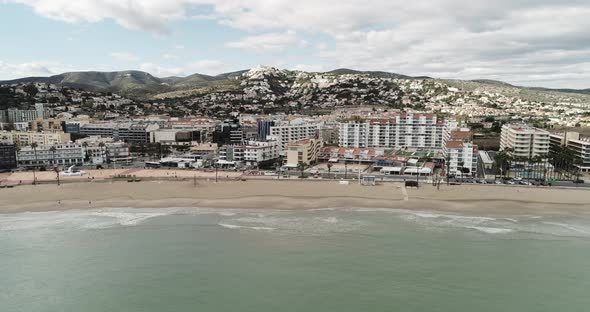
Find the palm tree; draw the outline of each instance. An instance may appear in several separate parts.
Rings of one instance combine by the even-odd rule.
[[[55,156],[57,149],[55,145],[54,145],[52,146],[51,146],[49,150],[50,150],[51,153],[52,151],[52,164],[55,168]]]
[[[36,185],[36,174],[35,167],[37,164],[37,150],[38,144],[35,142],[34,142],[30,145],[34,152],[35,164],[34,162],[33,169],[33,175],[34,179],[33,180],[33,184]]]
[[[89,146],[88,142],[83,142],[82,145],[84,148],[85,153],[85,157],[84,161],[88,162],[90,158],[89,155],[88,150],[88,146]]]
[[[300,174],[300,178],[305,178],[304,173],[306,166],[304,162],[299,162],[297,166],[297,167],[300,171],[301,175]]]
[[[103,142],[101,142],[97,145],[99,145],[101,157],[102,159],[103,152],[104,146],[105,148],[105,143]],[[103,162],[107,162],[108,164],[108,158],[105,156],[106,159],[103,159]]]

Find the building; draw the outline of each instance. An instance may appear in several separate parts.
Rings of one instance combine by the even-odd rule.
[[[4,143],[0,143],[0,170],[4,170],[13,169],[17,167],[16,149],[16,145],[14,144]]]
[[[85,157],[85,161],[91,164],[100,165],[107,163],[121,161],[129,161],[131,156],[129,146],[127,143],[119,141],[115,142],[112,138],[92,137],[87,137],[76,141],[76,143],[81,145],[84,147]]]
[[[218,128],[213,135],[213,142],[222,145],[226,145],[231,144],[235,145],[238,144],[242,144],[244,140],[244,136],[242,128],[238,120],[225,120]]]
[[[339,143],[339,124],[337,123],[325,123],[321,125],[319,129],[319,133],[318,137],[323,141],[325,145],[330,145],[337,146]]]
[[[154,131],[159,129],[159,125],[154,123],[119,122],[111,122],[107,123],[89,123],[80,126],[80,134],[88,136],[93,136],[108,137],[131,144],[146,144],[150,142],[150,132]]]
[[[228,145],[224,146],[219,149],[219,159],[221,164],[226,163],[233,163],[238,162],[248,166],[257,166],[261,163],[271,161],[279,158],[280,154],[279,144],[275,141],[250,141],[244,145]]]
[[[580,166],[581,172],[590,172],[590,138],[582,138],[578,132],[567,132],[565,133],[554,133],[550,135],[550,150],[553,152],[557,152],[558,148],[563,146],[567,146],[574,154],[577,158],[581,159],[582,163]]]
[[[257,132],[258,140],[265,141],[270,134],[271,136],[271,127],[275,126],[275,121],[269,120],[259,120],[257,123]]]
[[[537,156],[545,156],[549,154],[550,138],[550,133],[545,130],[521,124],[507,124],[502,127],[500,147],[500,151],[507,151],[513,158],[530,159]]]
[[[289,143],[317,137],[317,132],[320,127],[320,123],[313,123],[307,121],[303,122],[287,122],[276,124],[270,127],[270,135],[268,139],[276,140],[280,145],[282,152],[286,150]]]
[[[477,173],[478,157],[478,150],[477,146],[470,142],[466,142],[457,140],[447,142],[443,150],[443,154],[447,162],[445,170],[448,168],[449,174],[454,175],[467,176],[473,176]]]
[[[50,145],[46,144],[37,146],[34,150],[31,146],[22,146],[18,152],[18,165],[25,167],[37,167],[62,166],[83,165],[85,153],[82,145],[75,143],[66,143],[64,144],[60,144]],[[51,149],[55,146],[55,150]]]
[[[321,152],[323,146],[323,142],[318,139],[305,139],[298,141],[289,143],[287,148],[286,157],[287,155],[286,167],[295,168],[301,163],[306,165],[310,165],[316,163]]]
[[[15,144],[22,147],[25,146],[29,146],[33,143],[40,145],[48,145],[68,143],[71,139],[70,134],[59,131],[51,132],[28,132],[10,131],[12,132],[4,131],[0,131],[0,142],[11,143]]]
[[[48,118],[50,119],[45,118],[45,119],[38,118],[29,122],[29,129],[32,131],[40,132],[44,131],[48,132],[53,131],[64,131],[65,125],[65,119],[60,119]]]
[[[22,110],[14,108],[7,109],[9,110],[4,111],[5,117],[6,115],[5,120],[9,123],[29,122],[38,118],[38,114],[37,110]]]
[[[359,121],[351,121],[340,124],[339,139],[339,145],[343,147],[366,148],[401,148],[405,147],[416,148],[443,148],[443,136],[445,129],[445,124],[443,120],[438,119],[436,115],[432,114],[407,114],[403,113],[388,119],[370,119]]]

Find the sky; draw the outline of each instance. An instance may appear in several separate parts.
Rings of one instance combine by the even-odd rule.
[[[494,79],[518,85],[558,88],[590,88],[590,0],[412,0],[124,0],[0,0],[0,80],[34,76],[47,76],[69,71],[93,70],[97,71],[142,70],[159,77],[189,75],[194,73],[215,74],[251,68],[260,65],[307,71],[327,71],[339,68],[386,71],[416,76],[458,79]]]

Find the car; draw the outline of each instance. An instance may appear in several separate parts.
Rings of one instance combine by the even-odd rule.
[[[514,185],[515,185],[515,182],[511,180],[509,180],[505,182],[507,183],[505,184]]]
[[[500,185],[504,183],[501,181],[497,181],[499,180],[495,181],[495,184]]]
[[[575,184],[584,184],[585,182],[585,181],[581,179],[578,179],[571,181]]]

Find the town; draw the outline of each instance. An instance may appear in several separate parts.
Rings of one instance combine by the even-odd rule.
[[[109,92],[93,92],[46,83],[2,85],[3,105],[0,116],[0,171],[56,171],[56,179],[90,169],[152,168],[213,170],[263,178],[356,179],[360,182],[389,181],[421,181],[456,183],[547,185],[584,185],[584,175],[590,171],[590,140],[583,133],[558,129],[562,127],[584,127],[590,124],[589,104],[573,96],[550,105],[527,98],[512,98],[491,89],[474,88],[468,83],[410,79],[376,78],[355,74],[333,75],[301,73],[294,80],[283,71],[272,68],[255,68],[240,75],[243,94],[213,92],[205,95],[150,100],[130,98]],[[285,87],[290,84],[289,98],[274,95],[271,84]],[[295,102],[289,100],[297,92],[305,94]],[[341,96],[343,85],[349,86],[347,98]],[[36,178],[18,183],[37,183]]]

